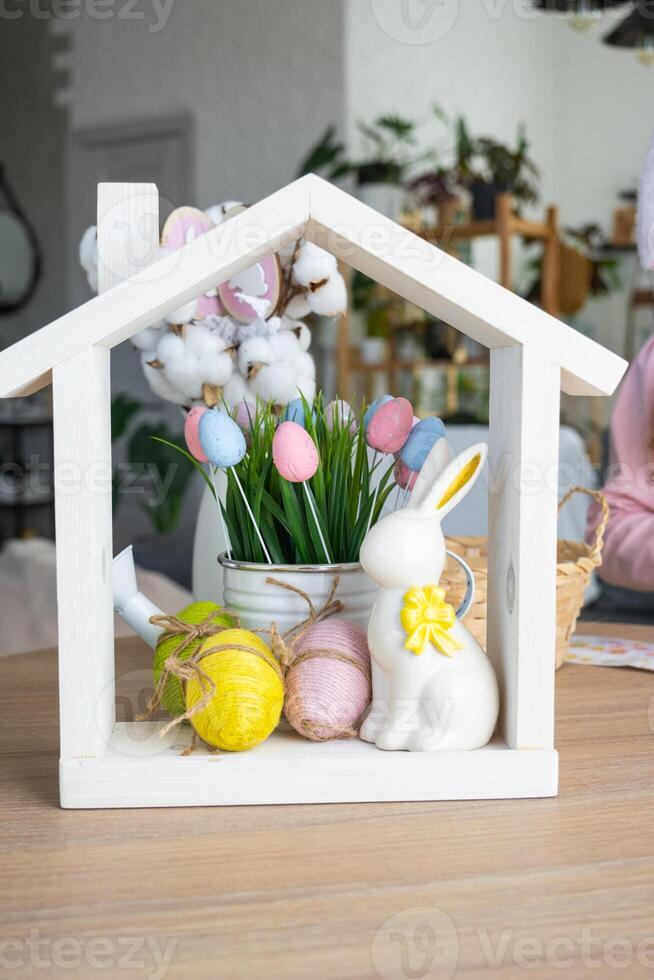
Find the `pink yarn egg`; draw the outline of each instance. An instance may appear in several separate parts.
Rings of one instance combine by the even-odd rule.
[[[208,462],[208,458],[204,452],[200,441],[198,428],[201,418],[208,410],[206,407],[200,406],[195,407],[187,414],[184,425],[184,434],[186,443],[189,451],[196,460],[202,463]]]
[[[400,450],[404,444],[411,430],[414,418],[411,404],[406,398],[396,398],[380,406],[373,416],[367,430],[367,442],[374,449],[383,453],[394,453]]]
[[[272,446],[273,460],[278,471],[282,477],[290,482],[296,483],[303,482],[314,476],[319,464],[319,458],[317,449],[312,439],[305,429],[296,422],[286,421],[281,424],[275,433]]]
[[[285,679],[285,714],[289,724],[300,734],[314,742],[354,736],[358,730],[361,719],[371,700],[370,657],[364,627],[349,621],[332,618],[311,626],[294,647],[294,654],[298,659],[290,668]],[[306,659],[301,659],[303,654],[317,654]]]
[[[398,459],[394,468],[394,479],[396,484],[403,489],[408,489],[412,491],[418,476],[418,473],[408,468],[402,461]]]

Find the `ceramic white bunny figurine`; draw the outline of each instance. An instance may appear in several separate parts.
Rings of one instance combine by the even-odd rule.
[[[389,515],[372,527],[362,545],[360,557],[364,570],[381,586],[369,620],[368,641],[372,658],[373,704],[361,730],[361,738],[387,750],[471,750],[485,745],[492,736],[498,716],[499,701],[496,677],[486,654],[444,600],[444,593],[438,586],[446,558],[441,520],[471,490],[487,458],[487,445],[478,444],[465,451],[443,468],[443,449],[437,442],[425,463],[407,507]]]

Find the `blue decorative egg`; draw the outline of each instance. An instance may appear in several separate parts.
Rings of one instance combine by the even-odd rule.
[[[378,409],[383,405],[393,400],[392,396],[388,395],[384,395],[374,400],[365,412],[363,420],[364,433],[367,435],[368,427]]]
[[[411,470],[419,472],[424,464],[426,459],[435,443],[446,436],[445,426],[441,419],[436,417],[431,417],[420,421],[414,426],[400,451],[399,456],[403,463]]]
[[[237,465],[245,456],[247,449],[244,434],[235,421],[224,411],[215,408],[204,413],[200,420],[198,431],[201,446],[210,463],[214,466],[224,469]]]
[[[282,421],[292,421],[306,429],[306,415],[304,402],[300,397],[292,400],[287,404],[282,417]],[[315,422],[316,414],[314,409],[312,416]]]

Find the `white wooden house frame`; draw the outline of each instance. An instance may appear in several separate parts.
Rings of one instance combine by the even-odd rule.
[[[0,355],[0,397],[25,396],[52,382],[56,479],[56,533],[59,622],[60,752],[61,804],[65,807],[93,807],[526,797],[554,795],[557,790],[557,755],[554,749],[554,674],[558,440],[560,389],[576,396],[612,394],[627,366],[622,359],[314,175],[300,179],[172,255],[152,263],[159,235],[158,192],[152,184],[100,184],[98,201],[100,295],[14,345]],[[358,740],[316,744],[278,733],[250,753],[179,756],[180,731],[168,743],[157,737],[157,723],[115,723],[115,674],[111,575],[112,539],[110,402],[110,350],[148,325],[301,235],[491,349],[490,414],[488,653],[498,674],[502,705],[499,732],[488,748],[468,753],[386,753]]]

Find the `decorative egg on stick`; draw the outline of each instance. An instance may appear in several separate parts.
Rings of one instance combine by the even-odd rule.
[[[247,399],[243,398],[236,405],[233,411],[233,416],[236,423],[244,434],[246,445],[249,448],[252,442],[252,431],[257,415],[257,409],[254,403]]]
[[[366,431],[366,439],[369,446],[383,455],[398,453],[404,445],[411,431],[414,417],[411,404],[406,398],[392,398],[379,406],[370,419]],[[374,512],[379,491],[378,481],[369,517],[367,530],[369,530]]]
[[[397,487],[397,491],[395,505],[395,511],[398,508],[403,492],[411,492],[415,483],[418,474],[411,470],[402,463],[400,457],[399,451],[394,454],[396,461],[396,465],[394,469],[394,480]],[[415,414],[413,419],[412,430],[421,421]]]
[[[281,477],[291,483],[299,483],[303,485],[308,505],[312,513],[327,563],[333,563],[330,555],[317,514],[313,497],[307,483],[315,474],[320,463],[318,451],[311,437],[301,425],[292,421],[285,421],[278,428],[273,439],[272,450],[274,463]]]
[[[351,433],[355,432],[357,428],[357,422],[355,413],[351,405],[346,401],[338,399],[331,402],[327,405],[325,412],[325,420],[327,428],[331,432],[335,427],[337,423],[343,428],[348,428]]]
[[[184,435],[188,450],[197,461],[202,464],[208,464],[208,469],[213,485],[214,495],[217,505],[228,558],[232,557],[231,543],[225,522],[216,482],[215,468],[210,464],[207,456],[202,447],[199,434],[199,423],[208,410],[205,406],[196,406],[187,414],[184,425]]]
[[[389,395],[385,395],[376,399],[369,405],[364,414],[363,421],[364,433],[367,435],[368,428],[376,412],[384,405],[392,401],[393,397]]]
[[[445,426],[441,419],[437,417],[429,417],[418,422],[413,428],[399,454],[399,458],[409,470],[420,473],[432,449],[437,443],[441,442],[440,451],[437,455],[437,463],[441,471],[450,462],[450,455]],[[405,501],[414,488],[411,484],[405,495]],[[435,471],[434,478],[439,474]]]
[[[247,449],[244,434],[235,421],[225,412],[215,408],[206,412],[200,419],[198,429],[200,443],[203,450],[212,466],[231,471],[268,563],[273,563],[242,485],[235,468],[245,457]]]
[[[291,421],[299,424],[302,428],[306,428],[306,410],[305,405],[307,404],[304,399],[299,397],[294,399],[287,404],[283,414],[283,421]],[[314,411],[312,412],[314,420],[316,416]]]
[[[403,463],[401,459],[398,459],[395,464],[394,471],[394,480],[399,490],[407,490],[412,491],[419,474],[408,467]]]

